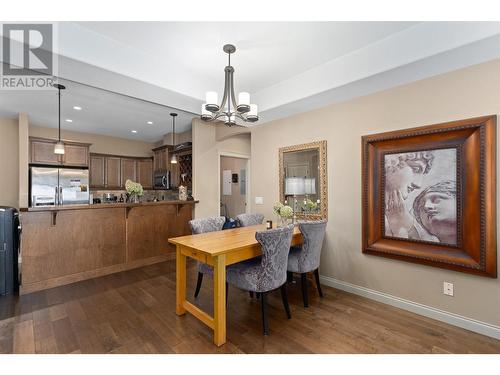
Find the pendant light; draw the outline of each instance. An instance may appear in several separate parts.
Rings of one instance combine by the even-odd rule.
[[[55,144],[54,149],[54,153],[57,154],[61,155],[65,154],[65,146],[63,142],[61,140],[61,90],[64,90],[66,87],[60,84],[55,84],[52,86],[59,90],[58,91],[58,142]]]
[[[172,143],[175,151],[175,119],[177,115],[177,113],[170,113],[170,114],[172,117]],[[176,154],[173,154],[171,159],[170,162],[172,164],[177,164],[178,161],[177,160]]]

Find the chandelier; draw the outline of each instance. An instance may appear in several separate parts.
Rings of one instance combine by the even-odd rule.
[[[236,118],[243,120],[245,122],[255,122],[259,120],[258,113],[258,108],[256,104],[250,104],[250,94],[247,92],[239,92],[237,103],[234,90],[234,69],[231,65],[231,54],[236,51],[236,46],[227,43],[223,48],[224,52],[228,54],[228,66],[225,67],[225,81],[223,97],[219,106],[218,101],[218,92],[210,91],[206,93],[206,103],[202,104],[201,113],[201,118],[206,121],[212,121],[220,119],[224,121],[226,125],[231,126],[236,123]]]

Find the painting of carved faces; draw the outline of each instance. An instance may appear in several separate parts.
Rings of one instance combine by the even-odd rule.
[[[457,245],[457,151],[454,147],[449,149],[441,149],[389,154],[384,154],[384,227],[385,237],[389,237],[433,242],[450,245]]]

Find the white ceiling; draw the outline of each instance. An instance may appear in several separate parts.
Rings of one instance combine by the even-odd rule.
[[[152,142],[159,141],[166,134],[172,131],[172,119],[169,114],[173,112],[177,113],[176,124],[176,132],[181,132],[191,129],[193,114],[164,106],[147,102],[111,92],[64,80],[59,81],[66,87],[61,96],[61,127],[64,129]],[[27,113],[31,124],[55,128],[58,126],[58,105],[57,90],[52,91],[0,91],[0,117],[17,118],[19,113]],[[74,106],[82,107],[82,110],[74,110]],[[138,132],[132,134],[132,129]],[[147,124],[148,120],[154,124]],[[71,122],[64,121],[69,118]]]
[[[59,22],[58,27],[59,76],[199,114],[205,91],[214,90],[221,94],[227,55],[223,53],[222,46],[227,43],[235,44],[237,50],[231,61],[235,69],[235,91],[248,91],[259,108],[261,119],[257,124],[392,87],[500,57],[500,22],[245,22],[233,23],[211,22]],[[99,126],[97,131],[116,131],[120,126],[114,124],[109,130]]]
[[[232,43],[238,48],[231,61],[235,69],[235,89],[255,93],[326,62],[343,56],[413,25],[409,22],[293,22],[272,23],[254,22],[242,23],[146,22],[76,22],[60,24],[61,50],[66,56],[102,67],[113,66],[113,70],[126,75],[130,75],[192,97],[203,99],[206,91],[213,90],[221,91],[224,83],[224,68],[227,64],[227,55],[222,51],[223,44]],[[85,47],[86,41],[93,39],[91,54]],[[121,56],[116,55],[116,46],[120,47]]]

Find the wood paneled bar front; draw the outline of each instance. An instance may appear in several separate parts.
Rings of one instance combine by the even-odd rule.
[[[21,248],[22,262],[22,282],[19,293],[25,294],[100,276],[155,263],[175,258],[175,247],[168,243],[168,238],[190,234],[188,222],[193,218],[193,212],[196,201],[165,201],[148,203],[130,204],[126,203],[49,207],[38,207],[22,209],[21,218],[23,229]]]

